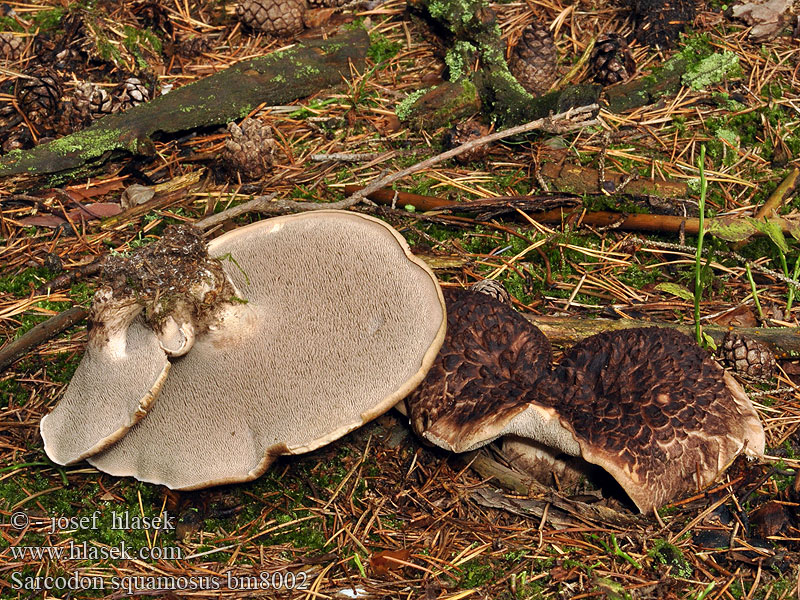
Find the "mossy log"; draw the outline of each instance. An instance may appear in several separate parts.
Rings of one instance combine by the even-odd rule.
[[[568,347],[587,337],[606,331],[618,330],[639,327],[666,327],[673,328],[693,338],[695,334],[694,324],[682,324],[631,319],[593,319],[585,317],[560,317],[523,314],[526,318],[543,332],[554,345]],[[800,357],[800,330],[796,328],[762,328],[736,327],[736,334],[756,340],[767,345],[777,357],[783,359]],[[714,339],[715,344],[719,347],[729,328],[715,325],[703,325],[703,331]]]
[[[482,103],[482,111],[492,115],[501,127],[511,127],[565,111],[573,107],[590,105],[597,102],[601,87],[594,85],[577,85],[536,98],[527,92],[510,73],[504,56],[506,47],[495,14],[484,0],[409,0],[409,7],[430,20],[452,47],[446,58],[449,68],[450,86],[461,86],[462,93],[476,91]],[[418,126],[422,123],[428,126],[439,126],[462,114],[441,109],[441,97],[452,106],[453,98],[464,98],[464,94],[452,93],[449,87],[447,95],[435,88],[398,110],[401,117]],[[480,71],[473,73],[469,72],[473,56],[480,58]],[[472,94],[467,94],[469,101],[459,104],[460,108],[468,109],[472,102]]]
[[[485,0],[408,0],[409,7],[431,21],[451,48],[446,60],[450,69],[450,83],[458,84],[463,80],[469,80],[480,96],[485,111],[492,114],[502,126],[513,126],[576,106],[597,103],[602,87],[595,85],[577,85],[536,98],[526,92],[511,74],[504,57],[506,44],[501,38],[495,15]],[[603,90],[610,112],[618,113],[652,103],[662,96],[677,92],[681,85],[681,79],[687,69],[687,61],[679,55],[664,64],[656,73]],[[434,89],[405,109],[411,124],[441,125],[447,122],[447,112],[436,108],[434,122],[425,119],[424,113],[441,94]],[[481,70],[469,75],[465,49],[471,50],[480,58]]]
[[[682,85],[682,78],[687,70],[687,62],[682,56],[678,55],[663,64],[663,65],[656,73],[624,83],[607,88],[604,92],[609,112],[618,113],[653,103],[663,96],[677,93]]]
[[[280,105],[310,95],[322,89],[341,85],[343,78],[349,75],[351,62],[362,71],[370,39],[363,30],[353,30],[325,40],[312,40],[288,49],[241,62],[221,72],[180,88],[124,112],[104,117],[86,129],[25,151],[13,151],[0,159],[0,177],[18,174],[39,175],[74,170],[105,159],[110,152],[125,151],[137,154],[152,155],[154,151],[152,136],[158,133],[174,133],[207,126],[220,125],[245,116],[260,104]]]

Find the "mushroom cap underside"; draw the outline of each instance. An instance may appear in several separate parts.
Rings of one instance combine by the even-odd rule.
[[[490,442],[504,433],[512,419],[528,408],[532,391],[536,389],[539,379],[548,374],[551,357],[550,343],[544,335],[508,305],[477,291],[445,288],[444,295],[447,305],[447,333],[442,349],[424,380],[406,399],[406,408],[415,432],[435,445],[456,452],[464,452]]]
[[[754,408],[739,384],[687,336],[676,331],[654,327],[607,332],[585,339],[567,352],[549,380],[539,385],[538,396],[558,411],[560,421],[580,445],[580,454],[586,461],[602,467],[614,477],[642,512],[649,512],[683,495],[703,488],[715,480],[740,451],[755,456],[763,455],[765,443],[764,431]]]
[[[48,457],[56,463],[64,465],[75,463],[104,449],[125,435],[127,431],[147,413],[168,375],[170,364],[157,336],[145,323],[137,306],[116,307],[121,322],[109,322],[105,306],[109,303],[104,295],[100,302],[101,310],[93,310],[87,350],[62,398],[54,409],[40,421],[40,430]]]
[[[252,479],[262,474],[278,454],[309,452],[343,435],[391,408],[421,381],[441,346],[446,324],[442,295],[433,273],[412,254],[399,234],[379,220],[352,212],[319,211],[258,222],[224,235],[208,244],[211,256],[224,257],[223,268],[246,303],[232,304],[220,318],[220,325],[197,337],[191,352],[173,360],[171,372],[149,414],[115,445],[89,460],[98,468],[115,475],[125,475],[183,490]]]

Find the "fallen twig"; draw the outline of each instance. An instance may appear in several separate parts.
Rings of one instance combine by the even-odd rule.
[[[755,218],[758,220],[775,216],[779,208],[795,189],[798,176],[800,172],[799,168],[794,168],[778,186],[755,214]]]
[[[35,326],[21,337],[0,348],[0,372],[21,358],[31,349],[43,343],[84,319],[88,315],[88,311],[79,305],[66,310]]]
[[[598,109],[597,103],[572,109],[565,112],[532,121],[525,124],[509,128],[480,137],[397,172],[381,178],[354,193],[340,203],[338,208],[346,208],[356,204],[373,193],[409,175],[429,168],[439,163],[495,141],[511,137],[536,130],[542,130],[561,133],[601,123],[594,115]]]

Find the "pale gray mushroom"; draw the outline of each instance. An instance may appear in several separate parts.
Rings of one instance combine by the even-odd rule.
[[[112,257],[105,262],[103,270],[107,283],[95,293],[89,317],[89,337],[86,352],[63,397],[53,411],[42,419],[40,429],[48,457],[60,464],[72,464],[100,451],[119,439],[147,413],[168,375],[170,364],[168,358],[185,354],[192,346],[196,328],[203,330],[213,323],[213,317],[200,318],[219,298],[233,295],[220,266],[207,258],[205,244],[199,234],[180,229],[167,231],[161,240],[128,257]]]
[[[79,461],[103,449],[117,440],[145,415],[167,377],[170,364],[157,336],[144,322],[140,315],[143,307],[129,299],[115,300],[109,287],[104,287],[95,296],[89,318],[91,324],[85,357],[79,365],[65,394],[55,409],[41,420],[41,431],[45,444],[45,451],[52,460],[60,464],[68,464]]]
[[[219,258],[239,300],[216,306],[213,322],[205,332],[196,334],[191,351],[173,360],[170,373],[148,415],[113,446],[88,460],[103,471],[185,490],[255,479],[280,455],[305,453],[331,442],[390,409],[421,381],[437,354],[445,334],[445,306],[436,278],[421,260],[414,258],[401,235],[379,220],[355,213],[336,211],[318,211],[262,221],[230,232],[209,243],[209,255]]]

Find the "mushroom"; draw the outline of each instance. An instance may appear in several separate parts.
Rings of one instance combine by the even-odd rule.
[[[107,283],[96,292],[90,312],[88,349],[63,397],[54,410],[42,419],[40,427],[47,455],[58,464],[71,464],[99,452],[125,435],[130,428],[145,416],[166,380],[170,367],[169,357],[185,354],[192,346],[196,327],[203,330],[214,321],[209,317],[220,298],[228,298],[233,294],[220,265],[208,258],[200,233],[187,228],[172,228],[157,242],[128,257],[112,256],[103,263],[103,275]]]
[[[209,312],[185,320],[185,312],[174,318],[178,324],[190,320],[196,333],[190,350],[180,357],[171,357],[171,370],[148,414],[111,447],[89,458],[90,463],[106,472],[185,490],[249,480],[261,475],[278,455],[309,452],[340,437],[391,408],[421,381],[437,354],[445,334],[444,302],[436,279],[427,266],[413,256],[402,237],[382,221],[355,213],[323,210],[258,222],[235,230],[208,243],[208,254],[218,258],[237,298],[214,305]],[[170,325],[170,344],[181,338]],[[196,326],[199,317],[210,323],[204,328]]]
[[[642,512],[649,512],[684,494],[704,487],[716,479],[738,453],[762,456],[765,442],[763,428],[752,405],[740,385],[689,338],[673,330],[654,328],[630,329],[605,333],[587,338],[567,352],[553,373],[549,368],[549,346],[540,331],[504,304],[470,291],[448,291],[448,333],[440,355],[422,385],[405,400],[414,431],[430,442],[456,452],[470,451],[505,435],[504,448],[519,469],[542,472],[542,460],[551,461],[567,455],[601,467],[612,475]],[[573,459],[557,468],[573,473],[577,462]]]
[[[65,394],[55,409],[43,418],[40,425],[46,453],[58,464],[68,464],[79,461],[105,448],[120,438],[145,415],[167,377],[170,365],[157,334],[147,327],[141,314],[143,307],[129,299],[118,300],[113,297],[111,289],[104,286],[95,296],[90,314],[90,327],[86,353],[78,367]]]
[[[553,375],[539,392],[580,447],[580,457],[610,473],[642,512],[650,512],[682,495],[702,489],[717,479],[739,453],[755,457],[763,455],[765,447],[764,431],[755,409],[741,386],[690,338],[672,329],[651,327],[628,329],[594,335],[577,344],[565,354]]]
[[[447,334],[439,355],[421,385],[406,398],[406,407],[413,429],[427,441],[453,452],[465,452],[486,444],[506,433],[510,423],[529,407],[529,391],[537,388],[540,379],[548,375],[551,359],[550,343],[542,332],[504,302],[498,300],[497,287],[490,287],[488,293],[479,291],[487,285],[483,284],[475,290],[449,289],[443,290],[447,306]]]

